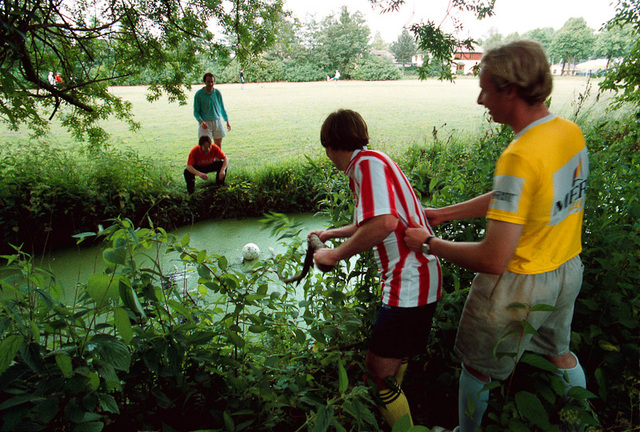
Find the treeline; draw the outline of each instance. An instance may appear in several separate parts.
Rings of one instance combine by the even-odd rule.
[[[348,79],[372,81],[401,79],[404,72],[390,57],[373,54],[372,49],[390,49],[377,34],[372,41],[371,32],[362,14],[358,11],[351,13],[345,5],[339,13],[330,15],[319,21],[312,19],[304,21],[294,17],[283,17],[279,24],[274,45],[266,50],[263,54],[257,55],[245,62],[234,58],[220,57],[212,60],[209,52],[197,53],[200,66],[195,72],[184,71],[190,83],[198,83],[202,80],[200,70],[211,71],[216,75],[216,81],[220,83],[240,82],[240,69],[244,69],[245,82],[274,82],[278,81],[299,82],[320,81],[334,76],[336,70],[340,71],[341,79]],[[121,78],[116,82],[120,85],[147,85],[156,82],[162,73],[146,69],[138,75]],[[435,67],[431,76],[437,76],[439,72]]]
[[[226,58],[211,60],[209,53],[201,53],[197,55],[202,70],[213,71],[219,83],[240,82],[240,70],[244,70],[245,82],[272,82],[279,81],[298,82],[317,81],[333,77],[336,70],[340,71],[342,78],[361,80],[398,80],[406,73],[412,73],[414,69],[403,67],[410,64],[413,55],[420,52],[416,37],[405,28],[394,43],[386,43],[377,33],[372,40],[370,30],[360,12],[350,13],[345,5],[339,14],[330,15],[318,22],[313,19],[304,22],[297,18],[281,18],[275,44],[265,52],[244,63],[236,59]],[[560,63],[564,67],[591,59],[604,58],[610,61],[621,58],[630,51],[637,38],[630,24],[591,29],[584,19],[575,17],[568,20],[561,29],[556,30],[551,27],[539,28],[521,34],[517,32],[504,36],[493,27],[487,36],[476,41],[485,50],[516,40],[525,38],[536,40],[544,46],[552,63]],[[138,75],[119,79],[118,85],[147,85],[157,81],[161,73],[146,70]],[[199,83],[201,79],[200,73],[185,73],[190,83]],[[438,76],[440,67],[431,64],[427,76]],[[372,53],[372,49],[392,52],[393,58]]]
[[[520,34],[516,32],[504,36],[493,27],[486,37],[479,41],[481,46],[486,50],[512,41],[525,38],[535,40],[541,43],[545,48],[552,64],[557,63],[565,65],[574,64],[592,59],[604,58],[609,61],[621,58],[629,53],[637,40],[637,36],[634,32],[632,25],[628,23],[621,25],[611,25],[601,29],[594,29],[589,27],[583,18],[574,17],[566,21],[562,28],[556,30],[551,27],[539,28]]]

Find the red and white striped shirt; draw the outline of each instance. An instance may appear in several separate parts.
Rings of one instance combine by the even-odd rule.
[[[411,219],[417,221],[431,233],[433,232],[424,215],[422,206],[407,178],[394,161],[382,152],[370,150],[356,150],[345,172],[349,178],[349,184],[356,200],[354,222],[358,227],[366,220],[376,216],[390,214],[399,218],[401,222],[386,239],[375,247],[375,255],[381,275],[383,303],[398,307],[416,307],[432,303],[441,299],[442,289],[442,269],[436,256],[413,252],[404,243],[404,232]]]

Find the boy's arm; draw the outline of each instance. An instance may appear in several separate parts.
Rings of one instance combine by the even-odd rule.
[[[337,248],[331,249],[326,248],[317,250],[314,255],[315,263],[333,267],[339,260],[347,259],[354,255],[373,248],[380,243],[395,230],[399,221],[398,217],[389,214],[374,217],[367,220],[357,227],[351,236]],[[345,227],[345,233],[347,228],[352,230],[354,226]]]

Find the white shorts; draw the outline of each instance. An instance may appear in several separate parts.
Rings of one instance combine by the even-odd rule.
[[[548,272],[534,275],[518,274],[507,271],[501,275],[479,273],[474,280],[463,310],[455,343],[454,351],[465,364],[482,373],[498,380],[504,380],[510,375],[525,350],[554,357],[561,356],[569,352],[569,347],[574,304],[581,287],[584,267],[578,255],[563,264],[558,269]],[[555,311],[529,311],[530,307],[541,304],[554,306]],[[523,331],[523,320],[525,320],[537,331],[537,335],[530,331]]]
[[[222,118],[219,118],[215,120],[206,120],[205,122],[209,128],[207,129],[202,128],[201,123],[198,123],[198,138],[208,135],[213,139],[211,140],[224,138],[227,135],[224,123]]]

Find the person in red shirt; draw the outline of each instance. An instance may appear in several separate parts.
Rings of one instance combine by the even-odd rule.
[[[211,138],[207,135],[199,138],[199,144],[193,147],[189,154],[186,168],[184,171],[184,176],[189,194],[193,193],[195,189],[195,177],[197,176],[204,180],[208,180],[209,176],[205,173],[216,172],[216,184],[220,185],[224,184],[229,160],[223,151],[216,145],[212,143]]]
[[[369,142],[368,126],[360,114],[349,109],[341,109],[329,115],[321,127],[320,140],[328,158],[349,178],[349,185],[354,197],[354,222],[350,225],[312,232],[324,242],[336,238],[345,238],[336,248],[320,248],[314,254],[315,264],[329,267],[370,249],[374,249],[380,275],[381,304],[372,330],[365,361],[368,369],[367,379],[372,380],[377,388],[376,398],[382,415],[391,428],[399,418],[407,416],[413,425],[409,403],[401,387],[409,357],[423,353],[426,349],[436,305],[442,294],[442,270],[438,259],[430,253],[428,247],[414,252],[404,245],[404,233],[410,220],[417,220],[427,231],[431,230],[419,200],[409,181],[396,163],[387,154],[366,148]]]

